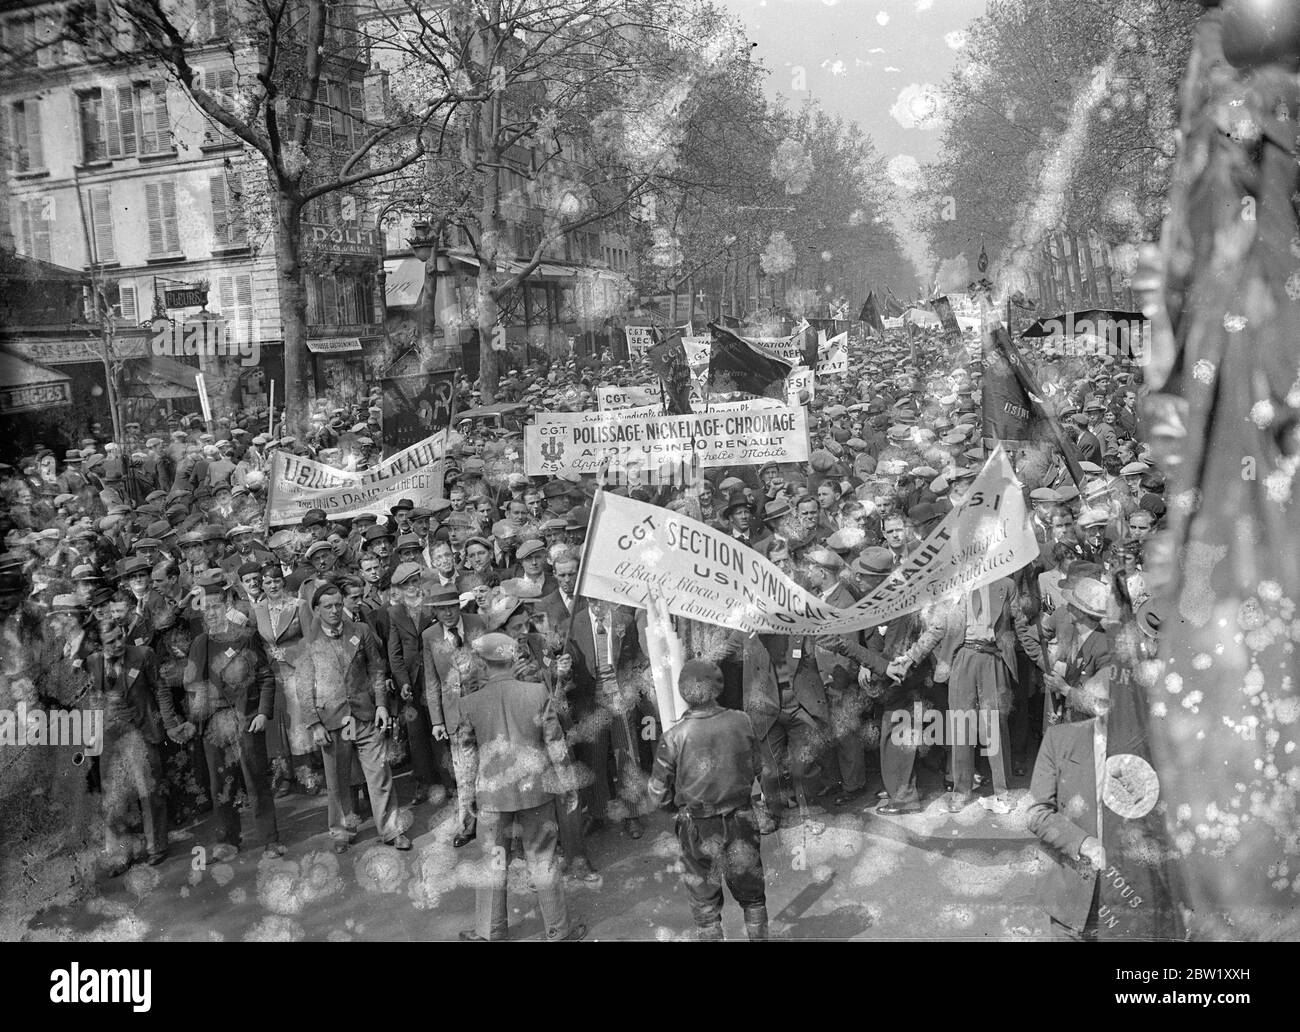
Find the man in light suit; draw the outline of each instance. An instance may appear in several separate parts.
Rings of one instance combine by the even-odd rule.
[[[476,639],[472,647],[487,668],[485,683],[479,690],[462,699],[456,736],[476,772],[475,795],[483,838],[483,879],[476,891],[476,929],[462,931],[459,938],[469,941],[505,940],[508,936],[507,903],[507,849],[513,833],[519,834],[549,941],[583,939],[586,925],[570,923],[563,883],[556,856],[558,819],[556,802],[572,811],[578,804],[566,743],[551,697],[543,683],[515,681],[512,676],[517,644],[507,635],[492,632]]]
[[[1091,680],[1087,697],[1078,702],[1095,714],[1087,719],[1048,727],[1033,771],[1028,827],[1046,847],[1048,868],[1040,883],[1040,897],[1048,914],[1054,938],[1065,940],[1095,940],[1098,931],[1101,894],[1100,872],[1106,870],[1107,860],[1103,839],[1100,785],[1105,782],[1109,688],[1108,675]]]
[[[461,613],[458,593],[453,586],[434,587],[427,597],[435,620],[421,634],[426,703],[428,708],[434,754],[445,781],[457,791],[458,830],[452,841],[457,849],[467,844],[476,837],[476,824],[473,812],[473,772],[457,741],[448,734],[459,725],[462,694],[474,687],[464,685],[461,673],[462,651],[484,633],[483,617]]]
[[[970,592],[948,610],[945,635],[940,646],[937,667],[949,669],[949,724],[954,788],[947,805],[950,812],[959,812],[974,800],[975,743],[970,738],[976,732],[989,758],[996,797],[988,807],[998,813],[1009,813],[1007,755],[1010,745],[1008,721],[1017,669],[1017,643],[1032,662],[1042,667],[1044,659],[1040,642],[1024,612],[1012,579],[1003,578]],[[917,645],[910,652],[923,654],[927,650]],[[960,735],[956,724],[962,723]]]
[[[319,586],[310,600],[315,617],[312,630],[306,633],[293,676],[309,733],[323,754],[327,784],[329,829],[336,853],[344,853],[356,836],[358,825],[349,788],[354,753],[361,763],[379,836],[398,850],[410,850],[411,842],[398,827],[398,812],[384,735],[390,718],[382,648],[373,630],[366,624],[345,619],[342,591],[332,583]]]

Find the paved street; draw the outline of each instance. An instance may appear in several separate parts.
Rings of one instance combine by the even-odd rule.
[[[100,883],[103,895],[77,906],[46,910],[30,922],[28,940],[104,939],[197,940],[450,940],[473,922],[472,860],[477,859],[477,844],[453,851],[449,808],[423,805],[414,810],[414,849],[405,855],[375,844],[373,824],[367,823],[357,844],[340,858],[333,854],[325,829],[324,799],[294,796],[280,804],[281,833],[290,850],[281,861],[261,861],[257,846],[230,862],[192,871],[186,852],[204,842],[202,826],[174,834],[173,857],[159,868],[133,867],[125,877]],[[827,830],[815,838],[784,830],[763,840],[773,937],[794,939],[945,938],[1025,938],[1045,935],[1045,921],[1033,902],[1036,847],[1025,829],[1026,793],[1018,791],[1019,809],[998,817],[975,805],[955,816],[944,811],[936,777],[928,771],[928,804],[920,815],[888,818],[862,812],[865,802],[821,815]],[[601,881],[587,884],[569,880],[571,911],[596,940],[671,940],[691,935],[691,918],[676,866],[676,845],[667,814],[655,814],[639,842],[611,829],[594,835],[590,850]],[[542,934],[541,918],[527,893],[524,868],[520,862],[511,871],[512,938],[539,938]],[[725,924],[728,939],[745,937],[740,913],[728,899]]]

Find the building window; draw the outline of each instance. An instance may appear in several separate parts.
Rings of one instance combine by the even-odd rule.
[[[19,246],[22,253],[28,257],[44,261],[51,261],[51,239],[50,228],[52,221],[52,198],[36,198],[17,202],[17,206]]]
[[[136,155],[170,152],[173,148],[165,82],[124,84],[106,89],[94,89],[77,93],[83,162],[88,163]]]
[[[10,125],[12,152],[14,159],[14,169],[19,172],[27,172],[42,169],[44,164],[39,101],[32,98],[12,103],[10,111]]]
[[[167,87],[165,82],[143,82],[134,84],[133,95],[139,115],[139,154],[151,154],[170,152],[174,150],[167,101]]]
[[[365,324],[371,322],[372,306],[372,296],[368,277],[346,274],[330,275],[312,275],[307,278],[308,324],[318,326],[332,326]]]
[[[121,283],[117,285],[117,301],[115,305],[118,317],[124,322],[134,325],[139,322],[137,295],[137,289],[134,284]]]
[[[105,132],[103,99],[100,90],[96,89],[78,93],[77,97],[82,159],[85,163],[106,160],[108,156],[108,144]]]
[[[92,238],[94,249],[92,261],[97,264],[113,263],[117,260],[114,235],[110,192],[108,188],[96,188],[89,191]]]
[[[217,283],[220,314],[227,320],[227,330],[237,342],[247,342],[253,339],[254,308],[253,297],[253,278],[250,273],[218,277]]]
[[[227,40],[232,27],[231,20],[230,0],[196,0],[195,36],[200,40]]]
[[[242,179],[237,175],[218,174],[210,177],[210,189],[213,224],[213,249],[247,246],[247,229],[240,206],[242,195]]]
[[[175,183],[169,179],[145,183],[146,205],[150,257],[157,257],[175,255],[181,253],[178,225],[178,217]]]
[[[206,69],[203,73],[203,88],[223,107],[229,110],[234,108],[237,78],[235,68],[223,68],[221,69]],[[221,124],[205,114],[206,125],[204,139],[204,146],[222,146],[240,143],[239,138]]]

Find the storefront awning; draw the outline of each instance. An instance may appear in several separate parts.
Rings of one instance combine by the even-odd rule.
[[[426,275],[425,263],[414,257],[399,258],[385,261],[385,300],[388,308],[413,308],[419,305],[425,285]]]
[[[130,362],[125,367],[123,377],[123,394],[128,397],[152,397],[159,400],[169,400],[191,398],[197,396],[196,375],[201,371],[196,367],[164,356],[152,355],[146,359]]]
[[[70,377],[48,369],[6,351],[0,351],[0,413],[6,414],[33,411],[72,404]]]
[[[361,341],[359,337],[333,337],[329,338],[307,339],[307,347],[310,352],[318,354],[331,354],[362,351]]]

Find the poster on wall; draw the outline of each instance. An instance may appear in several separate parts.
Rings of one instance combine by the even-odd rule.
[[[455,370],[446,370],[424,374],[382,378],[381,383],[385,451],[390,452],[408,447],[449,426],[454,402]]]

